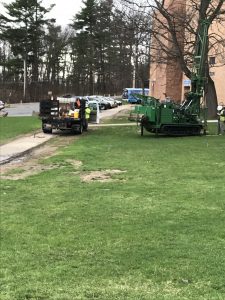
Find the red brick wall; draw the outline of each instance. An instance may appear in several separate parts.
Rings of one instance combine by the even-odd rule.
[[[179,102],[182,98],[182,81],[183,73],[180,67],[178,59],[172,60],[168,59],[168,63],[160,64],[152,63],[150,67],[150,87],[151,95],[157,98],[163,99],[167,96]],[[186,0],[166,0],[165,5],[168,11],[170,11],[178,15],[178,19],[183,14],[185,14],[186,6]],[[177,27],[178,36],[178,41],[180,45],[182,50],[183,50],[184,33],[184,29],[178,20]],[[162,41],[167,47],[171,48],[171,51],[174,51],[173,43],[169,44],[168,40]],[[153,41],[154,44],[154,38]]]

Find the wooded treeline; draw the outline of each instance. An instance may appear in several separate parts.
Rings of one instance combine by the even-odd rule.
[[[53,95],[72,94],[77,95],[100,94],[121,94],[123,88],[132,86],[133,80],[139,87],[148,86],[150,35],[149,37],[150,18],[146,18],[139,10],[129,10],[123,6],[114,6],[113,0],[85,0],[79,13],[75,15],[72,22],[65,29],[57,25],[57,20],[48,19],[48,13],[53,7],[44,7],[41,0],[15,0],[5,6],[6,13],[0,14],[0,99],[8,102],[29,101],[38,101],[48,95],[48,91],[52,91]]]

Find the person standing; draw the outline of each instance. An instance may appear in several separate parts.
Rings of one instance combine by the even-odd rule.
[[[219,135],[224,135],[225,133],[225,106],[221,106],[221,109],[219,110],[218,111],[219,122],[218,127],[219,125],[218,131]]]
[[[0,100],[0,117],[6,117],[8,114],[9,113],[4,111],[5,105],[5,103],[4,102]]]
[[[90,117],[91,109],[90,108],[87,103],[85,106],[85,119],[84,130],[88,131],[87,130],[88,128],[88,124]]]
[[[5,106],[4,102],[0,100],[0,110],[4,109],[5,107]]]
[[[81,105],[81,101],[80,98],[76,98],[75,105],[75,109],[80,109]]]
[[[90,109],[88,105],[85,109],[85,117],[88,121],[90,118],[91,109]]]

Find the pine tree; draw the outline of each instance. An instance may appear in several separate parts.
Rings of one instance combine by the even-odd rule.
[[[76,15],[74,19],[72,26],[75,30],[75,36],[72,43],[73,47],[73,55],[76,60],[76,65],[73,67],[76,68],[81,72],[77,76],[80,82],[84,80],[87,81],[89,94],[92,94],[94,91],[94,79],[95,73],[94,75],[95,65],[94,67],[95,59],[95,38],[96,22],[96,18],[98,6],[96,0],[87,0],[82,2],[86,5],[82,8],[81,12]],[[87,76],[87,78],[84,77]]]
[[[68,35],[69,35],[67,30],[63,31],[62,30],[61,26],[56,26],[52,24],[48,26],[48,31],[46,34],[45,41],[46,55],[46,61],[45,80],[47,80],[52,86],[60,84],[59,83],[60,72],[65,73],[64,70],[63,65],[65,65],[66,61],[64,63],[64,58],[67,53]]]
[[[47,9],[41,5],[42,1],[34,0],[17,0],[9,4],[4,5],[7,11],[7,16],[3,15],[0,15],[1,27],[1,35],[2,39],[7,41],[11,46],[11,50],[14,56],[14,59],[22,65],[22,60],[24,63],[24,75],[26,76],[28,67],[31,66],[30,77],[33,82],[38,82],[38,70],[40,58],[43,54],[42,40],[44,35],[44,30],[43,26],[49,22],[49,20],[45,19],[45,14],[49,12],[53,6]]]

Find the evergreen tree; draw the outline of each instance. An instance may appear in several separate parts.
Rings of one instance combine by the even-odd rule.
[[[87,81],[88,85],[88,90],[91,95],[94,90],[94,80],[95,72],[94,74],[95,68],[94,64],[95,62],[95,41],[96,21],[96,17],[97,13],[98,5],[96,0],[87,0],[83,2],[85,6],[81,11],[81,12],[76,15],[73,22],[72,26],[75,30],[75,35],[72,42],[73,47],[72,52],[73,50],[73,59],[76,58],[74,68],[80,71],[80,74],[77,75],[79,81],[83,80]]]
[[[62,30],[61,26],[56,26],[52,24],[48,26],[48,31],[47,31],[45,39],[46,59],[45,67],[46,67],[44,76],[46,81],[47,80],[50,84],[51,82],[51,86],[58,85],[59,83],[60,73],[61,73],[65,75],[64,65],[65,67],[67,51],[68,37],[69,34],[67,30],[63,31]]]
[[[96,43],[96,67],[97,85],[96,89],[98,93],[106,94],[104,93],[110,93],[109,88],[112,86],[107,84],[110,82],[111,75],[110,60],[110,49],[112,45],[113,41],[112,22],[112,18],[113,0],[103,0],[99,2],[99,7],[97,17],[95,39]]]
[[[45,14],[49,12],[53,6],[47,9],[41,5],[42,1],[34,0],[17,0],[9,4],[4,5],[7,11],[7,16],[0,14],[1,28],[1,35],[2,39],[6,40],[11,46],[11,50],[14,56],[14,60],[22,66],[22,60],[24,63],[24,75],[26,76],[28,67],[31,66],[30,77],[33,82],[38,82],[38,70],[40,58],[43,54],[42,41],[44,34],[44,30],[43,26],[49,22],[49,20],[45,19]],[[21,73],[23,68],[22,67],[20,71]]]
[[[79,86],[82,86],[82,93],[88,92],[90,94],[99,93],[97,94],[114,93],[117,91],[121,92],[123,87],[131,85],[132,71],[131,65],[130,40],[127,36],[127,27],[123,19],[120,11],[114,9],[112,0],[86,0],[84,2],[85,6],[80,13],[76,15],[72,26],[75,31],[74,37],[72,38],[71,42],[73,65],[73,74],[70,75],[73,80],[75,90],[80,94]],[[77,84],[79,81],[80,85]]]

